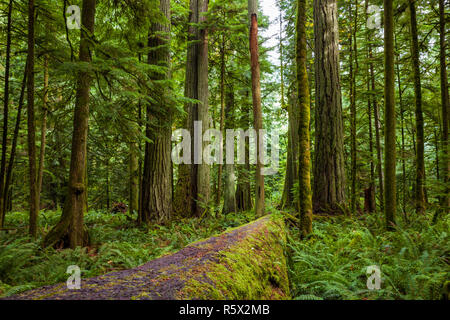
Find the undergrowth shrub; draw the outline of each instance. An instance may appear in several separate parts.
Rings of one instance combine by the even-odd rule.
[[[382,216],[374,214],[355,218],[341,217],[316,217],[313,224],[314,229],[313,234],[306,240],[300,242],[297,228],[293,227],[289,231],[290,275],[293,297],[300,300],[307,299],[440,299],[444,282],[450,278],[449,257],[449,240],[450,220],[448,215],[434,225],[430,224],[431,218],[426,216],[412,217],[413,222],[407,224],[400,221],[395,232],[385,232]],[[382,274],[381,290],[368,290],[366,268],[373,265],[379,266]]]

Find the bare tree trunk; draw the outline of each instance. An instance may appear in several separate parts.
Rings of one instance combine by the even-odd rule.
[[[202,122],[202,135],[209,129],[211,120],[209,113],[209,101],[208,78],[208,31],[207,26],[202,26],[200,29],[200,38],[198,60],[198,99],[200,102],[198,106],[198,120]],[[196,215],[200,216],[209,211],[208,206],[210,198],[210,165],[208,165],[203,158],[203,163],[198,165],[197,186],[197,196]],[[199,24],[206,23],[206,17],[203,13],[208,12],[208,0],[198,0],[199,12]],[[203,143],[203,147],[207,145],[207,143]]]
[[[138,144],[134,142],[130,142],[130,154],[129,167],[130,181],[129,210],[131,214],[139,211],[139,159],[138,155],[139,149]]]
[[[379,191],[380,207],[381,211],[384,211],[384,184],[382,163],[382,159],[381,134],[381,124],[380,119],[379,108],[377,100],[375,96],[373,96],[372,100],[374,116],[375,128],[375,137],[376,145],[377,163],[376,168],[378,177],[379,187]],[[373,61],[373,54],[371,46],[369,42],[369,57],[370,63],[369,63],[371,82],[371,88],[372,92],[375,92],[376,87],[374,70]]]
[[[58,223],[46,236],[44,242],[44,246],[52,246],[62,241],[64,246],[74,248],[87,245],[89,241],[87,232],[84,229],[84,210],[86,210],[86,181],[87,141],[88,129],[91,76],[87,71],[80,71],[78,75],[77,90],[74,117],[74,122],[68,192],[61,219]],[[92,60],[90,47],[91,41],[94,31],[96,4],[96,0],[83,0],[80,46],[79,60],[89,64]]]
[[[345,180],[343,120],[339,66],[339,43],[337,0],[314,0],[315,63],[316,107],[316,116],[315,121],[316,127],[313,202],[314,212],[340,212],[342,207],[345,203]]]
[[[298,199],[295,198],[294,193],[294,184],[298,181],[299,149],[299,124],[300,126],[298,94],[296,91],[292,96],[287,106],[288,110],[288,151],[286,169],[285,182],[282,201],[282,208],[286,207],[291,208],[298,208]]]
[[[166,68],[165,74],[155,73],[151,77],[155,84],[155,88],[151,93],[153,98],[156,102],[149,104],[147,108],[147,125],[146,132],[147,136],[152,142],[146,144],[146,161],[144,165],[144,170],[142,190],[142,222],[146,223],[150,222],[165,223],[169,221],[172,211],[172,182],[171,159],[171,136],[172,112],[168,97],[170,93],[169,86],[167,82],[170,78],[170,0],[160,0],[160,10],[167,22],[159,23],[153,23],[151,29],[149,36],[149,48],[148,63],[152,65],[158,65]]]
[[[393,0],[384,0],[384,42],[385,50],[384,54],[385,58],[385,84],[384,88],[385,96],[385,180],[385,208],[386,228],[391,229],[395,223],[396,203],[396,125],[395,102],[395,88],[394,65],[394,37]]]
[[[411,49],[414,79],[414,84],[415,102],[416,106],[415,110],[417,139],[416,170],[416,192],[415,196],[416,204],[416,212],[424,215],[426,203],[424,189],[425,179],[424,142],[424,124],[422,106],[422,95],[421,88],[419,52],[418,37],[416,11],[415,4],[415,0],[409,0],[411,35]]]
[[[5,203],[6,199],[5,194],[7,194],[5,186],[6,157],[7,147],[8,126],[9,108],[9,89],[11,44],[12,13],[13,2],[14,1],[10,0],[8,8],[7,19],[6,47],[5,75],[4,98],[3,123],[2,145],[1,150],[2,153],[0,165],[0,227],[3,226],[3,218],[5,214]]]
[[[223,214],[233,213],[237,211],[236,193],[235,182],[235,169],[233,164],[225,164],[225,174],[224,195],[224,199]],[[227,86],[226,101],[226,111],[227,117],[225,125],[227,129],[232,129],[234,122],[235,110],[234,89],[231,84]]]
[[[44,168],[46,140],[47,125],[48,105],[48,89],[49,91],[48,84],[49,79],[48,76],[48,55],[45,55],[44,60],[44,85],[43,106],[43,110],[41,131],[40,154],[39,160],[38,179],[38,196],[40,200],[40,195],[42,191],[42,187],[43,179]]]
[[[20,127],[22,112],[24,103],[26,84],[27,86],[27,66],[26,64],[23,77],[20,94],[16,120],[11,150],[7,168],[6,172],[5,185],[3,193],[3,198],[5,200],[1,209],[0,224],[0,228],[4,226],[6,212],[7,210],[8,196],[12,178],[12,174],[15,160],[17,145]]]
[[[261,158],[263,142],[259,133],[263,127],[262,118],[261,97],[260,74],[259,54],[258,37],[258,9],[257,0],[248,0],[248,7],[250,19],[250,49],[251,61],[252,83],[253,108],[254,122],[254,128],[257,133],[256,145],[257,159],[256,167],[255,200],[255,213],[257,217],[263,216],[265,212],[265,193],[264,186],[263,163],[264,159]]]
[[[28,47],[27,70],[27,99],[28,131],[28,146],[29,168],[29,173],[30,205],[29,232],[33,237],[37,237],[37,223],[39,208],[38,186],[37,183],[35,134],[36,129],[34,103],[34,65],[35,61],[34,52],[35,41],[34,20],[35,7],[34,0],[29,0],[28,5]]]
[[[225,37],[226,36],[222,35],[222,40],[220,52],[221,60],[221,65],[220,88],[221,110],[220,117],[220,131],[223,136],[224,132],[225,110],[225,51]],[[221,147],[219,158],[220,159],[218,171],[217,193],[216,196],[216,205],[220,204],[221,195],[222,191],[222,179],[223,163],[222,165],[223,157],[222,149]]]

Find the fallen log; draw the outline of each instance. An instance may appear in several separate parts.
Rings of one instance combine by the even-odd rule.
[[[252,223],[228,231],[222,234],[190,245],[176,253],[159,258],[137,268],[112,273],[94,278],[82,280],[80,290],[68,290],[66,283],[32,290],[6,299],[11,300],[175,300],[191,300],[195,299],[208,300],[226,300],[230,299],[245,300],[289,299],[289,287],[285,254],[285,246],[286,236],[283,218],[278,215],[264,217]]]

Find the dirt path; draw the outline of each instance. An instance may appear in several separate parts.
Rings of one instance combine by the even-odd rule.
[[[264,217],[254,222],[220,235],[188,246],[176,253],[159,258],[137,268],[116,272],[93,278],[82,280],[81,290],[68,290],[65,283],[36,289],[7,299],[12,300],[32,299],[57,300],[130,300],[136,299],[143,300],[167,300],[196,298],[196,294],[200,297],[207,290],[214,290],[217,286],[216,279],[221,277],[214,265],[221,264],[226,265],[228,269],[233,268],[224,258],[234,251],[245,243],[251,243],[258,238],[267,238],[269,225],[273,223],[271,217]],[[199,291],[198,293],[193,292],[192,287],[196,287]],[[255,250],[254,245],[247,250]],[[282,296],[287,295],[283,291]]]

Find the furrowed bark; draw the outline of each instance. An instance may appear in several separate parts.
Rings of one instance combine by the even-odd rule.
[[[324,212],[339,213],[345,204],[345,179],[343,122],[339,65],[339,48],[337,0],[314,0],[315,65],[316,105],[316,114],[315,123],[316,127],[314,179],[313,192],[313,208],[315,212]]]
[[[158,223],[167,223],[170,219],[172,211],[172,182],[171,159],[171,136],[172,112],[168,97],[170,93],[167,81],[170,77],[170,0],[160,0],[160,10],[166,21],[162,23],[153,23],[149,35],[149,48],[148,63],[152,65],[158,65],[166,69],[165,74],[157,73],[150,75],[155,84],[155,88],[151,93],[153,98],[156,102],[148,104],[147,109],[147,126],[146,131],[147,137],[152,141],[146,143],[146,161],[144,164],[144,168],[142,188],[142,208],[141,223],[155,222]]]

